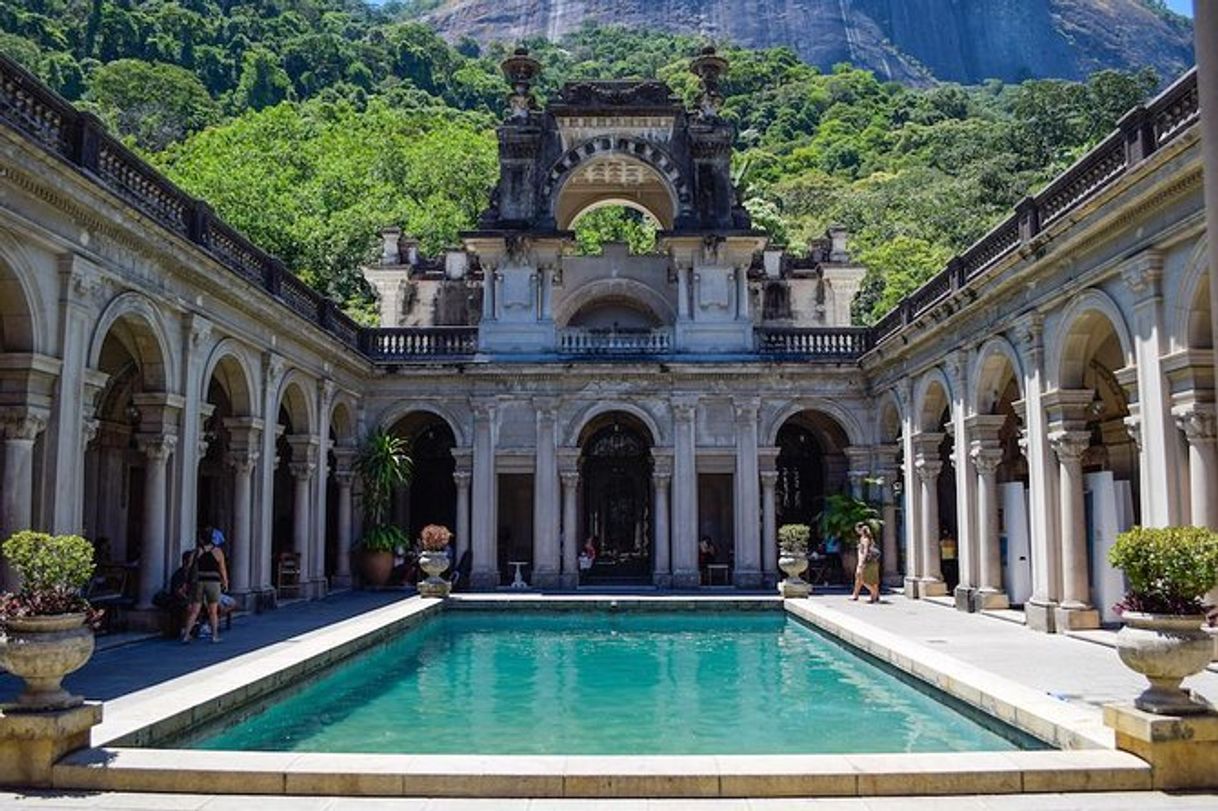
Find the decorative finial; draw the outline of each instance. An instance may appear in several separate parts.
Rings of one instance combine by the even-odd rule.
[[[530,113],[539,108],[532,92],[532,84],[541,71],[541,62],[530,56],[527,47],[517,47],[513,54],[502,62],[501,69],[508,82],[512,87],[512,93],[509,97],[508,120],[527,120]]]
[[[700,55],[691,62],[690,71],[699,78],[701,85],[701,92],[697,101],[697,116],[705,120],[717,120],[724,100],[720,90],[721,77],[728,71],[729,63],[727,59],[718,55],[713,45],[707,45],[702,50]]]

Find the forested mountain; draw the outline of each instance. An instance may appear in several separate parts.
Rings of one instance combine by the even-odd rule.
[[[373,8],[348,0],[0,0],[0,51],[20,61],[70,99],[91,110],[185,189],[209,201],[218,213],[323,291],[346,299],[354,312],[368,312],[368,293],[355,268],[373,250],[377,228],[398,222],[420,238],[426,251],[439,251],[475,222],[498,171],[494,131],[507,89],[497,69],[508,46],[465,39],[452,46],[424,24],[400,21],[401,8]],[[1084,82],[1052,80],[920,88],[882,81],[869,71],[840,65],[826,72],[810,66],[788,47],[761,50],[727,47],[731,64],[724,113],[738,125],[736,174],[756,223],[796,250],[834,221],[851,229],[856,256],[873,269],[860,304],[859,317],[872,318],[978,237],[1023,195],[1059,171],[1108,132],[1121,114],[1167,78],[1151,71],[1100,71]],[[691,37],[589,26],[554,43],[538,39],[527,43],[544,65],[543,98],[568,79],[659,77],[690,102],[696,82],[686,69],[700,42]],[[609,211],[585,223],[580,243],[589,249],[609,234],[641,239],[636,226]]]
[[[1083,79],[1099,69],[1152,66],[1165,76],[1177,74],[1192,64],[1191,27],[1188,20],[1166,11],[1161,3],[1140,0],[819,0],[406,0],[404,7],[453,40],[466,35],[485,42],[544,36],[554,41],[577,30],[588,21],[643,29],[696,34],[725,39],[751,48],[789,47],[808,63],[826,70],[843,61],[871,70],[883,78],[924,84],[934,79],[976,84],[994,78],[1013,82],[1035,77]]]

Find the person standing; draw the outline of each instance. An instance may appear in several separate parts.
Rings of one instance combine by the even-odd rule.
[[[222,592],[228,589],[228,575],[224,554],[215,542],[215,538],[211,529],[206,529],[200,535],[199,542],[187,570],[192,592],[185,623],[182,630],[181,641],[185,644],[190,642],[190,631],[198,617],[202,605],[206,604],[213,643],[219,643],[219,610]]]
[[[879,564],[880,552],[869,526],[863,522],[855,525],[855,531],[858,538],[857,553],[858,561],[856,566],[854,587],[851,599],[857,601],[863,586],[867,589],[870,595],[869,603],[877,603],[879,599],[879,588],[880,568]]]

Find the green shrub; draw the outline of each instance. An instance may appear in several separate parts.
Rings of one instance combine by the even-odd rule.
[[[404,530],[394,525],[382,524],[373,527],[364,534],[361,544],[365,551],[376,552],[392,551],[409,544],[409,540]]]
[[[27,530],[16,533],[3,543],[3,554],[22,579],[22,591],[27,593],[51,591],[78,591],[87,585],[94,571],[93,552],[91,544],[82,537],[74,535],[51,536],[45,533]]]
[[[1218,583],[1218,534],[1204,528],[1192,527],[1147,528],[1136,527],[1119,535],[1109,554],[1110,563],[1124,572],[1128,582],[1128,594],[1118,609],[1163,614],[1203,614],[1202,597]]]
[[[783,552],[795,554],[802,554],[806,553],[811,532],[810,527],[805,524],[786,524],[778,529],[778,540],[780,548]]]

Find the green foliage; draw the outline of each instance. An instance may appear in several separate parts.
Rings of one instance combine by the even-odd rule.
[[[658,225],[653,218],[636,210],[620,206],[607,206],[587,212],[577,219],[574,224],[578,254],[583,255],[599,255],[606,242],[625,242],[632,254],[647,254],[655,251]]]
[[[866,501],[857,499],[847,494],[831,494],[826,497],[824,509],[816,518],[822,538],[834,537],[850,545],[858,544],[858,537],[855,528],[858,524],[865,524],[870,528],[873,537],[879,537],[883,523],[878,510]]]
[[[22,580],[22,593],[57,592],[77,592],[88,583],[94,570],[92,545],[82,537],[73,535],[52,536],[46,533],[25,530],[15,533],[3,543],[3,554]]]
[[[1168,614],[1203,614],[1202,597],[1218,583],[1218,533],[1199,527],[1135,528],[1118,535],[1116,542],[1109,552],[1109,562],[1124,572],[1128,582],[1128,594],[1120,607],[1127,610]]]
[[[778,528],[777,532],[779,548],[783,552],[797,555],[801,555],[807,552],[808,544],[811,534],[811,528],[805,524],[786,524]]]
[[[378,524],[365,532],[360,545],[365,551],[374,552],[390,552],[409,545],[409,539],[405,530],[397,526],[389,524]]]
[[[448,246],[485,206],[497,169],[493,128],[507,91],[497,65],[515,43],[451,45],[412,18],[438,0],[409,0],[376,8],[350,0],[0,0],[0,47],[70,99],[87,99],[115,131],[142,148],[187,191],[205,198],[228,220],[318,288],[364,313],[371,296],[355,270],[372,249],[379,226],[404,225],[431,253]],[[873,266],[855,317],[869,323],[982,235],[1018,201],[1108,134],[1122,113],[1147,97],[1159,81],[1152,72],[1101,71],[1083,83],[1047,80],[1011,85],[903,87],[843,64],[826,73],[805,64],[788,48],[722,48],[733,67],[723,83],[724,115],[737,126],[738,186],[756,225],[796,251],[834,222],[849,228],[854,255]],[[568,79],[659,78],[687,105],[697,92],[688,64],[702,43],[691,37],[588,25],[555,44],[538,39],[526,43],[545,68],[537,89],[543,103]],[[648,241],[646,229],[618,212],[585,221],[579,249],[595,253],[606,239],[624,239],[637,249]]]
[[[365,536],[364,544],[367,549],[370,538],[375,542],[389,530],[384,523],[396,489],[406,485],[410,480],[413,470],[413,462],[409,454],[408,441],[384,429],[378,429],[368,435],[359,451],[354,466],[363,486],[362,497],[366,517],[370,526]]]
[[[174,65],[152,64],[125,58],[99,67],[91,76],[86,99],[105,122],[121,136],[132,138],[144,150],[158,151],[194,132],[201,130],[218,120],[220,110],[203,85],[192,73]]]

